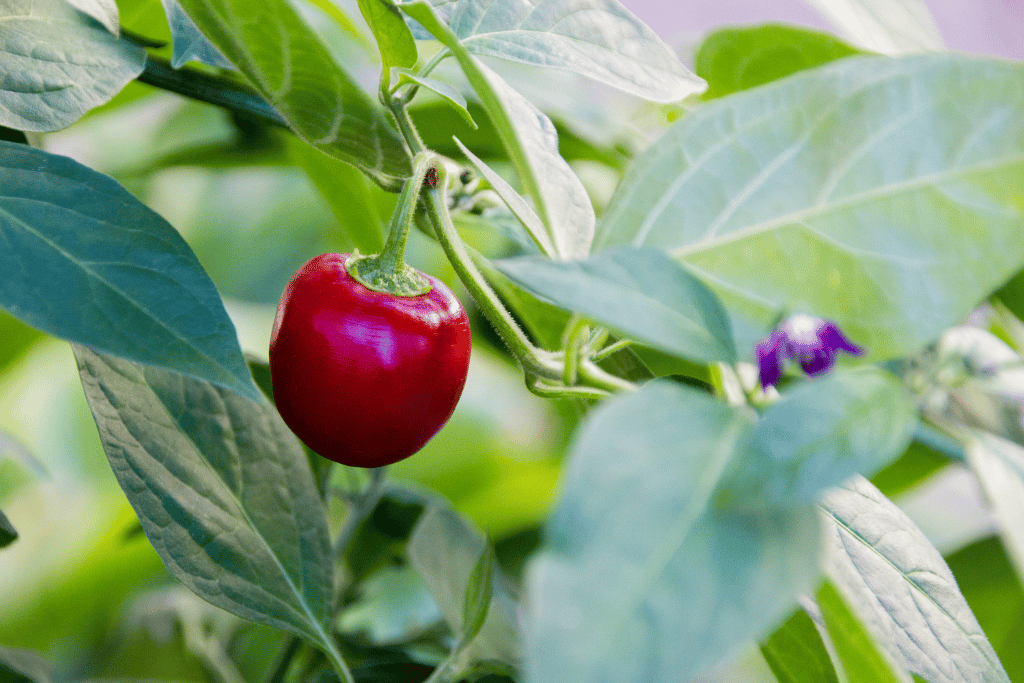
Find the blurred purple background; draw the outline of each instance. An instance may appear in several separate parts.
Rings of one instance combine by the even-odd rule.
[[[692,44],[710,30],[719,26],[770,22],[782,22],[825,29],[829,27],[824,19],[801,0],[619,0],[671,45]],[[935,18],[947,46],[952,50],[1024,60],[1024,0],[925,0]]]

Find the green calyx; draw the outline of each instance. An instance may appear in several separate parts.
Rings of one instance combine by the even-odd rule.
[[[380,255],[360,255],[356,254],[347,259],[345,267],[350,276],[368,289],[401,297],[416,297],[427,293],[433,288],[427,277],[415,269],[403,263],[399,269],[383,264]]]

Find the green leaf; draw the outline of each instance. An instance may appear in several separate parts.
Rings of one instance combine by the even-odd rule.
[[[869,50],[892,55],[913,52],[944,50],[944,46],[938,27],[924,0],[805,0],[833,23],[848,40]]]
[[[803,608],[796,610],[790,618],[766,640],[760,646],[761,652],[779,683],[838,683],[838,679],[829,654],[814,623]]]
[[[916,434],[915,439],[900,458],[870,477],[871,482],[886,496],[892,498],[911,490],[951,463],[949,458],[926,442],[918,439]],[[918,433],[922,430],[919,424]]]
[[[373,174],[404,177],[411,173],[411,165],[402,141],[382,111],[333,59],[318,37],[304,22],[286,0],[179,0],[184,10],[206,36],[253,84],[287,121],[289,125],[302,139],[326,152]]]
[[[71,5],[80,11],[97,20],[114,36],[118,36],[120,31],[119,14],[115,0],[67,0]]]
[[[382,60],[382,88],[387,89],[390,85],[391,67],[414,67],[418,57],[415,41],[401,13],[392,0],[358,0],[359,9],[374,35]]]
[[[746,640],[765,637],[794,608],[797,595],[813,587],[818,575],[818,529],[810,509],[743,512],[712,504],[716,487],[734,459],[748,456],[754,416],[673,381],[652,380],[634,394],[610,400],[592,414],[573,445],[561,484],[562,496],[545,529],[545,542],[528,569],[526,585],[526,681],[688,682],[736,654]]]
[[[0,680],[4,683],[51,683],[51,667],[43,657],[31,651],[17,648],[13,648],[0,645]]]
[[[0,306],[23,322],[54,335],[110,353],[181,372],[219,384],[255,399],[260,399],[240,351],[234,329],[216,290],[188,245],[168,223],[129,194],[113,180],[71,160],[22,145],[0,142],[0,165],[3,174],[4,196],[0,198],[0,231],[6,248],[0,250]]]
[[[75,122],[90,110],[108,101],[143,71],[145,52],[127,41],[120,40],[105,29],[87,19],[66,4],[60,4],[55,1],[8,5],[0,9],[0,72],[5,73],[0,89],[0,126],[27,131],[48,132],[62,129]]]
[[[759,505],[789,506],[817,501],[825,489],[840,484],[854,474],[870,476],[902,454],[909,444],[918,421],[916,404],[898,380],[888,373],[872,366],[854,370],[833,372],[823,377],[799,383],[783,393],[779,401],[769,406],[756,426],[754,434],[755,456],[743,460],[738,471],[730,480],[730,484],[744,488],[739,500],[754,500]]]
[[[559,262],[543,257],[525,257],[493,261],[496,267],[531,293],[568,310],[580,313],[608,327],[619,336],[630,338],[684,358],[703,362],[734,361],[736,357],[728,315],[713,293],[683,267],[660,251],[648,248],[619,247],[581,261]]]
[[[997,521],[1004,546],[1020,577],[1024,582],[1024,448],[1003,438],[980,430],[970,430],[966,449],[968,458],[967,462],[977,478]]]
[[[901,58],[851,57],[756,89],[711,102],[680,120],[633,165],[606,211],[595,241],[595,248],[624,243],[646,244],[664,249],[691,266],[719,294],[733,318],[741,354],[763,336],[783,309],[832,318],[876,360],[908,355],[965,317],[977,303],[1024,265],[1024,196],[1017,190],[1024,182],[1024,119],[1009,113],[1024,104],[1024,65],[957,55],[936,54]],[[974,83],[971,97],[963,97],[963,83]]]
[[[826,495],[822,504],[826,524],[827,570],[832,581],[868,628],[875,642],[899,665],[932,683],[961,683],[966,680],[979,683],[1008,683],[1009,679],[940,554],[908,517],[865,479],[856,477]]]
[[[399,79],[399,83],[414,83],[429,89],[441,97],[462,117],[465,122],[475,130],[479,127],[474,120],[468,109],[468,104],[465,98],[458,90],[447,84],[433,79],[422,77],[406,69],[395,69]]]
[[[409,541],[408,558],[425,582],[454,633],[466,634],[472,631],[474,625],[465,619],[468,608],[465,600],[473,571],[485,549],[486,539],[474,529],[467,520],[446,507],[435,505],[426,510],[420,518]],[[472,643],[468,645],[465,656],[469,661],[493,659],[509,663],[518,662],[520,655],[519,636],[516,627],[516,604],[499,571],[494,571],[492,581],[493,593],[487,607],[484,621]]]
[[[182,8],[178,0],[161,0],[172,37],[172,47],[173,51],[171,63],[176,70],[188,62],[194,60],[222,68],[233,68],[232,64],[224,56],[199,30]]]
[[[172,574],[200,597],[241,617],[283,629],[309,639],[329,652],[336,652],[329,623],[333,598],[331,553],[325,511],[301,447],[269,402],[255,403],[232,392],[181,375],[103,355],[75,345],[82,382],[110,464],[149,539]]]
[[[485,543],[480,555],[469,576],[463,601],[463,616],[462,623],[464,631],[461,635],[461,642],[468,644],[476,637],[486,620],[493,594],[493,581],[496,558],[489,539],[485,539]]]
[[[534,65],[575,72],[633,94],[658,102],[673,102],[702,91],[706,85],[679,61],[672,49],[659,38],[656,33],[615,0],[540,0],[529,3],[514,3],[497,0],[429,0],[468,52]]]
[[[554,257],[561,259],[580,258],[589,254],[595,222],[593,207],[583,185],[558,151],[558,137],[551,120],[466,49],[425,0],[400,5],[404,11],[422,24],[455,55],[495,126],[523,184],[531,197],[546,228]]]
[[[832,584],[826,581],[818,591],[816,598],[824,622],[839,659],[850,681],[870,681],[874,683],[899,683],[908,679],[909,675],[904,672],[896,673],[881,652],[877,649],[868,633],[855,614],[845,602]]]
[[[4,513],[0,509],[0,548],[3,548],[13,543],[18,537],[18,533]]]
[[[695,72],[708,82],[709,88],[704,94],[704,99],[711,99],[751,88],[857,53],[856,49],[827,34],[787,25],[767,24],[753,27],[730,27],[717,30],[704,40],[695,58]]]

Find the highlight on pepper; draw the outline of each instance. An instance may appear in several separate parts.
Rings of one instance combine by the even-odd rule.
[[[801,314],[790,317],[757,345],[756,352],[761,388],[773,387],[781,377],[787,360],[797,361],[805,373],[812,376],[827,372],[835,365],[838,351],[844,351],[853,355],[861,355],[864,351],[846,337],[835,322],[812,316]]]

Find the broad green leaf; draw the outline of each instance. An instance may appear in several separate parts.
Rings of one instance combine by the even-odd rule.
[[[940,554],[908,517],[865,479],[857,477],[828,493],[822,504],[826,526],[827,568],[831,579],[868,629],[876,643],[898,664],[931,683],[1008,683],[1009,679]]]
[[[946,558],[962,592],[1009,675],[1011,681],[1024,680],[1024,650],[1019,646],[1024,640],[1024,588],[1015,569],[998,537],[990,537],[971,544]]]
[[[390,85],[391,67],[414,67],[418,57],[415,41],[401,13],[392,0],[358,0],[359,9],[375,37],[382,61],[381,87],[387,89]]]
[[[1024,448],[1003,438],[980,430],[970,430],[967,446],[968,464],[979,481],[1000,528],[1000,535],[1019,576],[1024,582]]]
[[[833,372],[823,377],[802,382],[783,392],[780,400],[768,407],[757,424],[754,433],[754,457],[745,458],[729,482],[746,490],[740,494],[740,501],[751,499],[759,505],[789,506],[816,502],[827,488],[840,484],[854,474],[870,476],[902,454],[909,444],[918,421],[916,405],[899,381],[888,373],[872,366],[854,370]]]
[[[145,52],[127,41],[120,40],[105,29],[78,14],[70,5],[61,5],[55,1],[5,7],[0,19],[0,71],[5,75],[0,87],[0,126],[26,131],[49,132],[66,128],[92,109],[108,101],[143,71]]]
[[[809,509],[744,512],[713,504],[715,488],[733,460],[748,455],[754,416],[727,405],[702,392],[670,381],[653,380],[631,395],[610,400],[592,415],[573,445],[561,484],[562,496],[545,529],[545,542],[527,571],[525,624],[526,681],[667,683],[692,680],[735,654],[748,639],[762,639],[794,608],[797,595],[811,588],[818,577],[818,529]]]
[[[479,128],[468,110],[468,104],[465,98],[458,90],[447,84],[433,79],[422,77],[406,69],[395,69],[399,79],[399,83],[413,83],[426,88],[438,95],[458,113],[468,125],[475,129]]]
[[[485,543],[480,555],[469,576],[463,601],[463,614],[462,625],[464,630],[460,637],[462,642],[467,644],[474,639],[485,622],[493,595],[493,583],[496,559],[489,539],[485,539]]]
[[[660,251],[648,248],[619,247],[581,261],[557,262],[542,256],[493,261],[496,267],[532,294],[605,325],[617,334],[688,359],[705,362],[734,361],[736,357],[728,316],[713,293],[683,267]]]
[[[539,0],[532,2],[508,2],[500,0],[429,0],[465,48],[472,53],[502,58],[535,66],[549,67],[578,73],[655,102],[673,102],[702,91],[706,85],[682,64],[671,49],[647,26],[615,0]]]
[[[110,464],[150,540],[171,573],[200,597],[241,617],[278,627],[311,640],[329,652],[335,651],[329,623],[333,601],[331,553],[325,511],[301,447],[269,402],[255,403],[239,395],[178,374],[102,355],[75,345],[82,382]]]
[[[835,650],[849,681],[870,681],[874,683],[900,683],[909,680],[909,675],[902,671],[897,673],[872,641],[866,629],[832,584],[826,581],[817,592],[816,601],[822,613],[822,617]]]
[[[108,353],[174,370],[219,384],[257,400],[261,398],[245,365],[232,324],[213,285],[188,245],[166,221],[138,201],[113,180],[66,158],[21,145],[0,142],[0,160],[4,189],[0,202],[0,232],[5,246],[0,252],[0,306],[25,323],[49,333]]]
[[[896,55],[904,53],[943,49],[943,42],[936,23],[929,10],[925,0],[804,0],[831,22],[848,40],[869,50],[886,54]]]
[[[411,173],[411,165],[402,141],[382,111],[334,60],[327,49],[286,0],[178,0],[194,23],[229,61],[233,63],[277,110],[300,137],[323,151],[373,174],[404,177]]]
[[[753,27],[729,27],[717,30],[704,40],[695,58],[695,72],[708,82],[708,89],[704,94],[705,99],[711,99],[751,88],[857,53],[856,49],[827,34],[796,27],[778,24],[767,24]]]
[[[118,36],[120,31],[119,14],[115,0],[68,0],[69,4],[98,21],[114,36]]]
[[[930,445],[927,441],[918,439],[922,427],[920,423],[914,439],[901,457],[869,478],[871,482],[887,497],[893,498],[914,488],[949,464],[950,458]]]
[[[704,105],[678,122],[634,164],[606,211],[595,241],[595,249],[625,242],[660,247],[691,266],[722,298],[733,319],[741,353],[762,337],[782,310],[798,311],[833,319],[876,360],[911,354],[965,317],[977,304],[1024,264],[1024,192],[1024,119],[1009,113],[1024,103],[1024,65],[957,55],[936,54],[900,58],[852,57]]]
[[[486,539],[474,529],[466,519],[446,507],[436,504],[425,511],[418,522],[408,543],[408,558],[426,583],[446,620],[456,634],[466,634],[474,626],[465,622],[465,596],[472,574],[485,547]],[[466,650],[466,658],[471,661],[493,659],[509,663],[518,662],[520,655],[520,646],[516,623],[516,604],[499,571],[494,571],[492,577],[492,594],[486,613],[486,617],[476,636]]]
[[[4,548],[14,542],[18,537],[18,533],[4,513],[0,509],[0,548]]]
[[[557,133],[550,119],[466,49],[425,0],[400,5],[404,11],[422,24],[454,54],[496,128],[505,148],[543,223],[557,259],[583,258],[589,253],[595,222],[594,210],[586,191],[581,182],[559,153]]]
[[[0,645],[0,679],[5,683],[51,683],[51,668],[48,662],[41,656],[32,651]]]
[[[190,61],[195,60],[218,67],[227,68],[233,68],[232,64],[224,56],[199,30],[182,8],[178,0],[161,0],[172,36],[172,43],[173,55],[171,61],[172,66],[177,69]]]
[[[761,652],[779,683],[838,683],[838,679],[829,654],[813,621],[804,609],[800,608],[774,633],[760,645]]]

